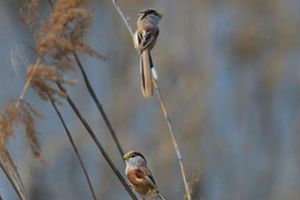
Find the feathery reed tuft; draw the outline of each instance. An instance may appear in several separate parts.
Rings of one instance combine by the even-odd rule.
[[[87,27],[90,23],[91,19],[91,14],[89,10],[85,8],[79,7],[82,3],[82,0],[56,0],[53,11],[48,20],[48,21],[43,24],[39,30],[36,45],[36,49],[40,56],[47,54],[51,57],[57,60],[69,55],[73,51],[79,51],[83,52],[100,59],[105,59],[105,57],[84,43],[81,39]]]
[[[35,157],[40,158],[41,154],[41,149],[37,137],[37,132],[35,126],[35,118],[41,118],[41,116],[28,102],[22,101],[19,107],[16,106],[16,102],[12,100],[12,102],[6,105],[2,110],[0,114],[0,152],[1,156],[6,149],[6,143],[9,137],[13,136],[13,130],[14,126],[20,125],[22,126],[32,152]]]
[[[39,5],[40,0],[22,0],[21,3],[21,5],[18,14],[22,22],[27,25],[30,29],[33,29],[37,24],[38,20],[38,15],[37,13]]]
[[[27,68],[27,79],[31,78],[32,79],[31,84],[32,88],[34,89],[41,99],[45,100],[49,100],[49,96],[58,103],[58,97],[63,97],[64,95],[61,91],[57,89],[57,88],[54,84],[58,83],[62,84],[65,83],[72,84],[72,82],[71,81],[67,81],[62,78],[62,75],[57,68],[51,65],[41,64],[37,65],[32,65]]]
[[[6,142],[8,138],[12,135],[13,135],[13,123],[17,121],[17,108],[13,105],[15,104],[7,104],[2,110],[0,114],[0,148],[1,156],[6,147]]]

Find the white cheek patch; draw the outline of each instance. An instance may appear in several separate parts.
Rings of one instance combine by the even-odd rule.
[[[130,158],[128,164],[129,162],[130,166],[136,166],[137,164],[137,160],[134,156],[134,158]]]
[[[143,165],[145,161],[141,157],[137,156],[137,157],[130,158],[128,162],[129,166],[134,167]]]

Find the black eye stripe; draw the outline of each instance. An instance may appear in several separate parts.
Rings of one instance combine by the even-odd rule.
[[[152,10],[149,11],[145,13],[148,14],[152,14],[157,15],[156,11]]]
[[[156,10],[150,9],[148,10],[143,10],[138,13],[138,15],[139,15],[143,16],[141,18],[143,19],[146,15],[151,14],[153,14],[159,17],[160,17],[160,13],[159,15]]]
[[[144,156],[140,153],[136,152],[133,152],[131,156],[129,157],[131,158],[135,158],[133,157],[139,156],[143,158],[145,160],[146,160]]]

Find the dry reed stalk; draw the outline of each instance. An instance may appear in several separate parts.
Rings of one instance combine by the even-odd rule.
[[[29,200],[29,197],[25,190],[24,185],[21,179],[16,166],[9,153],[6,148],[6,142],[9,137],[13,135],[13,127],[18,125],[22,125],[23,129],[32,151],[33,155],[37,158],[41,159],[41,151],[40,146],[38,142],[37,136],[37,132],[35,128],[35,118],[41,117],[39,113],[27,102],[24,101],[24,97],[30,86],[33,76],[29,76],[17,101],[6,105],[2,110],[0,114],[0,153],[4,168],[6,166],[7,173],[6,174],[12,185],[18,194],[19,193],[21,195],[21,199]],[[41,59],[37,59],[36,66],[40,63]],[[10,181],[14,179],[14,183]]]
[[[20,105],[20,104],[24,98],[25,95],[27,91],[28,90],[31,83],[33,77],[31,76],[29,76],[26,81],[26,83],[25,83],[22,91],[16,104],[16,109],[18,109]],[[35,66],[37,66],[41,63],[41,59],[39,58],[36,63]]]
[[[182,176],[185,188],[187,200],[191,200],[191,191],[188,184],[185,171],[183,159],[180,149],[173,130],[169,116],[167,111],[166,106],[164,102],[159,88],[155,80],[153,78],[153,83],[157,93],[158,99],[160,103],[161,109],[163,113],[165,119],[167,123],[170,135],[172,139],[173,145],[178,159]]]
[[[29,76],[17,101],[14,103],[7,104],[2,110],[0,114],[0,153],[6,149],[6,142],[9,137],[13,134],[13,128],[14,124],[22,124],[24,128],[24,131],[28,139],[33,153],[36,157],[40,157],[40,148],[37,139],[36,135],[36,131],[34,121],[34,117],[40,117],[36,110],[32,108],[30,104],[24,101],[24,97],[29,87],[33,77]],[[38,60],[36,64],[39,64],[40,60]]]
[[[19,104],[12,103],[5,106],[0,115],[0,155],[2,164],[7,172],[6,175],[16,192],[20,194],[22,200],[28,200],[30,199],[28,195],[25,190],[24,185],[21,179],[16,166],[14,162],[6,148],[6,142],[9,137],[13,135],[13,127],[17,125],[22,125],[33,154],[35,157],[40,158],[41,153],[40,146],[37,139],[37,134],[35,128],[35,122],[34,118],[40,115],[32,108],[30,104],[23,101],[18,100]]]
[[[22,193],[15,182],[12,178],[9,173],[9,172],[10,171],[5,168],[3,163],[1,162],[0,161],[0,166],[2,170],[12,186],[16,193],[19,198],[23,200],[24,199]]]
[[[58,90],[51,86],[51,82],[67,83],[62,78],[61,71],[70,69],[70,65],[49,66],[45,66],[42,62],[44,56],[50,56],[59,64],[60,60],[66,61],[61,57],[66,57],[72,50],[79,50],[102,59],[103,57],[101,54],[93,50],[87,45],[80,41],[84,33],[84,31],[90,21],[90,13],[87,9],[78,7],[82,4],[82,0],[57,0],[54,9],[47,22],[43,24],[38,32],[38,35],[36,45],[36,49],[39,55],[36,63],[28,68],[27,75],[27,79],[19,98],[14,107],[10,106],[10,109],[3,110],[9,114],[2,113],[0,120],[1,135],[0,138],[0,150],[5,144],[6,140],[12,133],[12,128],[13,122],[21,121],[24,125],[24,131],[31,142],[30,143],[33,151],[36,156],[39,156],[36,138],[32,136],[31,132],[35,133],[35,128],[29,124],[34,122],[31,114],[32,110],[28,109],[29,107],[24,107],[20,112],[20,107],[26,93],[31,85],[33,88],[42,99],[47,100],[49,93],[55,100],[55,96],[61,96]],[[32,11],[36,12],[39,0],[31,0],[30,3],[26,3],[27,9],[21,9],[20,14],[24,14],[28,18],[32,17],[27,15],[36,15]],[[2,131],[3,128],[7,130]]]
[[[0,163],[0,166],[2,170],[5,174],[10,183],[14,189],[18,196],[21,200],[30,200],[29,196],[26,191],[23,183],[21,179],[15,164],[8,151],[7,152],[6,148],[4,152],[2,152]]]
[[[53,68],[42,66],[41,63],[44,55],[51,56],[56,64],[60,64],[60,70],[71,69],[70,65],[64,65],[60,60],[70,60],[61,58],[66,57],[71,51],[76,50],[82,51],[90,55],[103,59],[104,57],[99,53],[90,48],[89,46],[80,41],[85,29],[90,21],[90,12],[86,9],[77,7],[83,2],[80,0],[57,0],[55,4],[54,10],[48,21],[44,23],[38,34],[36,48],[39,55],[35,65],[28,68],[27,79],[22,91],[15,105],[10,104],[3,109],[0,116],[0,151],[1,157],[6,150],[6,141],[13,133],[13,128],[14,124],[19,124],[23,125],[25,133],[31,147],[33,153],[36,157],[40,157],[40,148],[37,140],[35,127],[34,124],[34,117],[37,117],[37,113],[32,108],[29,103],[24,102],[25,95],[31,85],[42,99],[48,100],[46,94],[50,94],[51,97],[61,94],[51,86],[51,82],[65,83],[61,77],[58,71]],[[36,15],[39,0],[31,0],[31,2],[26,4],[27,8],[21,8],[19,15],[23,18],[25,23],[30,26],[33,21],[37,20]],[[16,184],[22,183],[16,167],[12,162],[12,159],[6,159],[6,162],[11,165],[10,169],[17,183],[14,183],[21,189],[23,187]]]
[[[6,149],[4,153],[5,153],[5,159],[7,159],[7,163],[9,164],[10,168],[12,168],[11,172],[12,172],[14,177],[15,177],[22,192],[27,199],[29,199],[29,196],[26,191],[24,185],[17,168],[13,159],[12,158],[12,157],[7,149]],[[5,161],[4,163],[6,163]]]
[[[63,96],[54,84],[58,82],[62,84],[68,83],[66,84],[71,84],[74,82],[65,80],[64,81],[62,73],[56,67],[52,65],[48,65],[41,63],[42,64],[31,66],[30,65],[27,69],[27,75],[28,79],[31,78],[31,86],[35,91],[40,98],[47,101],[50,97],[51,98],[57,102],[58,101],[58,97],[62,97]]]
[[[13,127],[20,124],[23,126],[24,132],[31,148],[32,152],[35,157],[40,159],[41,153],[40,145],[39,145],[37,137],[37,132],[35,128],[35,118],[40,117],[39,113],[28,103],[24,101],[24,97],[29,87],[32,80],[32,75],[27,80],[17,101],[6,105],[1,111],[0,116],[0,156],[2,160],[3,171],[5,167],[7,171],[6,175],[18,195],[24,200],[29,200],[29,197],[25,190],[24,185],[21,179],[16,166],[9,153],[6,147],[6,143],[9,137],[13,135]],[[39,64],[40,60],[39,58],[36,64]]]
[[[119,1],[117,0],[112,0],[113,4],[118,12],[120,16],[125,24],[131,36],[133,37],[134,33],[131,27],[128,22],[126,17],[122,11],[119,5]]]
[[[124,152],[119,141],[115,131],[104,109],[102,104],[96,94],[91,84],[83,66],[76,52],[75,51],[71,51],[73,56],[82,76],[87,89],[89,94],[92,98],[96,105],[98,110],[100,113],[110,133],[116,145],[120,155],[122,159],[122,161],[124,161],[123,158]],[[51,0],[48,0],[49,4],[54,10],[54,6]]]
[[[124,152],[119,141],[111,123],[104,109],[95,92],[90,82],[78,56],[74,51],[73,53],[74,57],[77,64],[83,77],[84,81],[90,95],[94,101],[96,105],[98,110],[102,116],[106,125],[109,130],[116,145],[120,155],[122,159],[123,162],[124,160],[123,158]]]
[[[81,114],[79,110],[69,95],[64,87],[59,83],[57,83],[58,88],[62,91],[61,92],[65,94],[65,97],[68,103],[78,118],[84,126],[85,128],[96,145],[98,149],[106,161],[109,165],[120,181],[124,188],[128,193],[133,200],[138,200],[134,193],[133,193],[131,189],[111,159],[96,136],[94,132],[83,116]]]
[[[175,136],[170,119],[167,111],[166,106],[164,102],[159,88],[155,79],[153,79],[153,83],[155,87],[157,94],[158,99],[160,103],[160,106],[167,124],[168,126],[169,131],[173,144],[180,167],[180,169],[182,177],[184,184],[186,196],[188,200],[191,200],[191,194],[189,186],[187,181],[186,174],[183,161],[182,155]],[[121,17],[127,28],[132,38],[133,36],[133,31],[128,22],[126,17],[122,11],[119,5],[119,1],[117,0],[112,0],[113,4]]]
[[[97,200],[97,198],[89,176],[88,171],[86,168],[84,163],[73,139],[72,135],[63,118],[60,112],[55,103],[55,102],[49,94],[49,98],[52,105],[62,124],[66,133],[73,150],[78,160],[83,171],[84,175],[86,179],[91,193],[94,200]]]

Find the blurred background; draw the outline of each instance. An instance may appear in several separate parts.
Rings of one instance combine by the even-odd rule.
[[[153,57],[159,73],[159,82],[183,155],[189,181],[193,189],[193,199],[198,200],[204,197],[208,200],[300,200],[300,70],[300,11],[300,1],[292,0],[239,1],[235,0],[220,1],[206,0],[166,0],[160,1],[120,0],[120,4],[134,28],[138,10],[150,7],[155,8],[163,13],[160,36],[157,44],[153,51]],[[125,150],[136,150],[142,152],[148,161],[162,194],[168,199],[183,199],[184,189],[177,161],[165,122],[156,97],[145,100],[140,91],[138,56],[133,47],[130,35],[110,0],[87,0],[84,4],[92,10],[93,20],[83,40],[97,50],[110,57],[104,62],[79,53],[88,74]],[[33,159],[23,133],[19,131],[10,139],[8,147],[15,159],[26,188],[33,200],[70,199],[74,200],[91,199],[85,179],[58,119],[49,103],[43,102],[30,90],[25,97],[43,114],[43,119],[38,122],[39,137],[42,147],[44,164]],[[20,21],[17,14],[21,3],[17,0],[0,0],[0,107],[19,95],[25,82],[24,59],[16,57],[13,61],[19,63],[19,76],[13,71],[10,48],[15,44],[26,44],[34,45],[34,36]],[[96,189],[99,199],[130,199],[127,194],[90,139],[84,129],[66,104],[62,104],[60,107],[92,176],[92,182]],[[84,87],[80,74],[75,71],[69,74],[70,78],[78,80],[77,84],[69,88],[83,114],[92,125],[102,143],[120,170],[124,171],[125,167],[106,127]],[[4,200],[15,200],[17,196],[1,170],[0,177],[0,192]],[[41,18],[46,19],[51,10],[47,2],[42,0],[40,10]],[[24,53],[30,63],[34,61],[32,53],[25,48]]]

